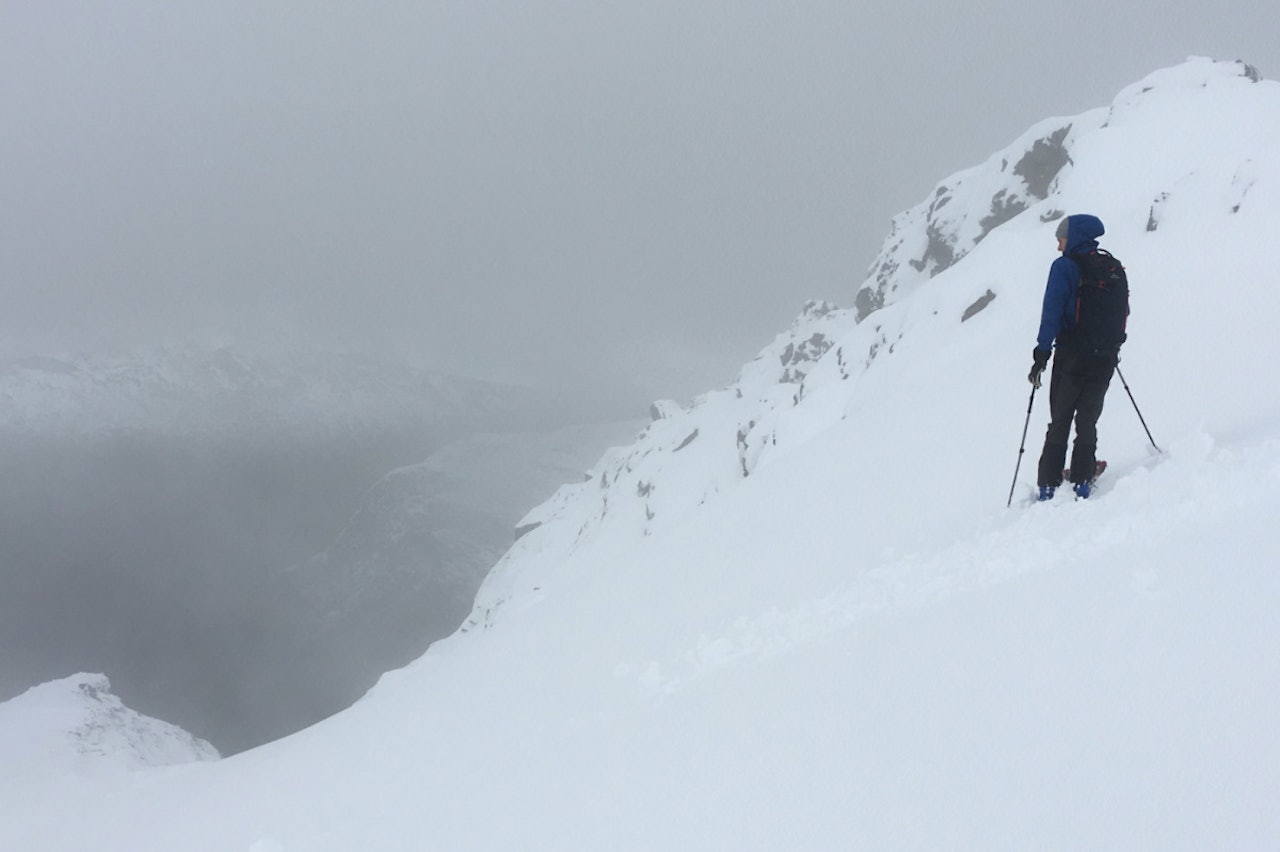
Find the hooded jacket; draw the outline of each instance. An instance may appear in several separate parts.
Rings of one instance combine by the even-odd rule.
[[[1078,214],[1067,217],[1067,241],[1063,255],[1055,259],[1050,269],[1044,297],[1041,320],[1037,340],[1037,347],[1046,352],[1050,351],[1056,339],[1061,335],[1074,329],[1076,304],[1080,278],[1080,267],[1069,255],[1090,252],[1098,247],[1097,238],[1106,233],[1103,224],[1095,215]]]

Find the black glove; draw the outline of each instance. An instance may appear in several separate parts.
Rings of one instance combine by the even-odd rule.
[[[1041,375],[1046,367],[1051,354],[1048,350],[1044,350],[1037,347],[1033,352],[1033,366],[1028,376],[1030,383],[1037,389],[1041,387]]]

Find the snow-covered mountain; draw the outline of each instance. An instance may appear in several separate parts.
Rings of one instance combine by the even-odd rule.
[[[661,402],[647,431],[525,517],[520,538],[485,580],[469,625],[378,685],[351,709],[288,739],[174,776],[117,783],[109,802],[89,789],[19,807],[0,801],[0,847],[78,850],[105,836],[130,849],[555,849],[1264,849],[1280,847],[1280,653],[1280,535],[1273,520],[1280,493],[1280,396],[1263,369],[1280,359],[1271,243],[1280,228],[1280,89],[1242,64],[1197,59],[1156,73],[1121,92],[1110,108],[1042,123],[984,164],[945,181],[925,204],[899,218],[853,309],[814,304],[730,385],[683,407]],[[1153,449],[1120,382],[1112,388],[1099,431],[1110,466],[1094,500],[1028,503],[1034,474],[1023,464],[1015,510],[1004,508],[1031,391],[1026,381],[1058,214],[1093,212],[1108,225],[1102,243],[1126,263],[1134,296],[1123,372],[1163,452]],[[1033,397],[1029,450],[1037,452],[1047,404]]]
[[[21,695],[0,704],[0,785],[15,791],[35,781],[56,780],[67,774],[110,776],[117,772],[219,759],[218,753],[210,744],[173,725],[132,711],[113,694],[107,677],[99,674],[79,674],[33,687]]]

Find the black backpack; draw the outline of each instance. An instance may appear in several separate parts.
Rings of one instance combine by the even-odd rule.
[[[1126,273],[1120,261],[1104,250],[1095,248],[1092,252],[1070,255],[1081,270],[1076,309],[1075,327],[1070,337],[1083,353],[1092,355],[1116,353],[1126,339],[1126,325],[1129,312],[1129,292]]]

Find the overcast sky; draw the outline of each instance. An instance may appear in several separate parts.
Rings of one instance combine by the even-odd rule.
[[[0,351],[87,351],[189,341],[399,348],[440,369],[506,380],[565,384],[638,410],[652,397],[688,397],[726,382],[814,296],[849,304],[895,213],[921,200],[939,179],[982,160],[1038,119],[1107,104],[1121,87],[1192,54],[1250,61],[1268,78],[1280,77],[1280,14],[1273,0],[1207,3],[1021,2],[764,2],[760,0],[431,0],[384,2],[237,0],[0,0]]]

